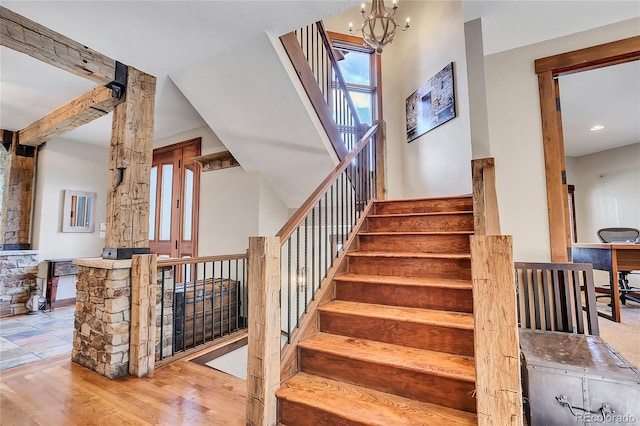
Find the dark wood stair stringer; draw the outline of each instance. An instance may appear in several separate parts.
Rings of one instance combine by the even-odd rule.
[[[462,425],[477,424],[475,391],[475,369],[473,337],[473,307],[469,237],[473,232],[473,210],[471,196],[414,200],[376,201],[356,235],[355,251],[346,252],[344,273],[333,278],[334,299],[319,306],[317,312],[319,332],[299,342],[299,373],[284,382],[277,394],[279,401],[279,420],[283,425],[330,424],[387,424]]]

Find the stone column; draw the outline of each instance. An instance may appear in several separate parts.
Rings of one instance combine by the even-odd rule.
[[[12,251],[0,251],[0,317],[10,316],[26,312],[25,303],[29,296],[31,288],[35,287],[38,264],[38,251],[28,250],[16,250]]]
[[[72,361],[113,380],[129,373],[129,353],[131,314],[131,260],[109,260],[101,259],[78,259],[73,262],[80,266],[78,271],[74,337],[72,355]]]

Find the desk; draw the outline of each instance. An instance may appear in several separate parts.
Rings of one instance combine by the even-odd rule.
[[[54,311],[59,279],[60,276],[71,275],[76,275],[78,270],[78,266],[72,263],[72,259],[49,259],[45,262],[48,262],[47,283],[47,290],[46,294],[47,302],[49,305],[50,311]]]
[[[595,243],[591,244],[574,244],[572,249],[573,259],[574,263],[589,263],[593,264],[593,269],[610,271],[611,277],[611,288],[612,314],[610,319],[620,323],[620,301],[619,294],[618,271],[621,270],[625,271],[640,270],[640,244],[626,243]],[[598,314],[608,318],[608,315]]]

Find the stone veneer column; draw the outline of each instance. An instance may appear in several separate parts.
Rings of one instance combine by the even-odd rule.
[[[131,260],[108,260],[100,259],[78,259],[73,262],[79,266],[76,288],[77,290],[72,361],[110,379],[114,379],[129,374],[129,353],[131,314]]]
[[[0,317],[10,316],[25,313],[26,311],[24,304],[28,298],[32,287],[35,287],[38,267],[38,251],[30,250],[16,250],[14,251],[0,251]],[[44,294],[44,287],[41,288]]]

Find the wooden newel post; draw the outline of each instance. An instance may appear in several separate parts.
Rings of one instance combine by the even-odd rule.
[[[518,325],[517,321],[516,294],[512,248],[512,237],[503,235],[471,236],[474,325],[474,335],[476,370],[476,389],[478,425],[522,425],[522,396],[520,374]]]
[[[264,426],[272,426],[277,424],[277,405],[276,392],[280,385],[280,347],[281,331],[280,308],[280,239],[276,237],[251,237],[249,241],[248,278],[248,356],[247,379],[247,425]]]
[[[129,374],[139,377],[143,377],[153,372],[155,364],[156,334],[156,291],[157,269],[157,257],[154,253],[149,255],[136,255],[132,257],[131,278],[131,319],[129,353]]]
[[[131,258],[133,254],[149,254],[149,198],[150,176],[153,148],[154,105],[156,78],[132,67],[128,67],[126,80],[125,101],[114,108],[112,136],[110,151],[110,168],[111,179],[107,199],[107,227],[103,257],[110,259],[122,259]]]

